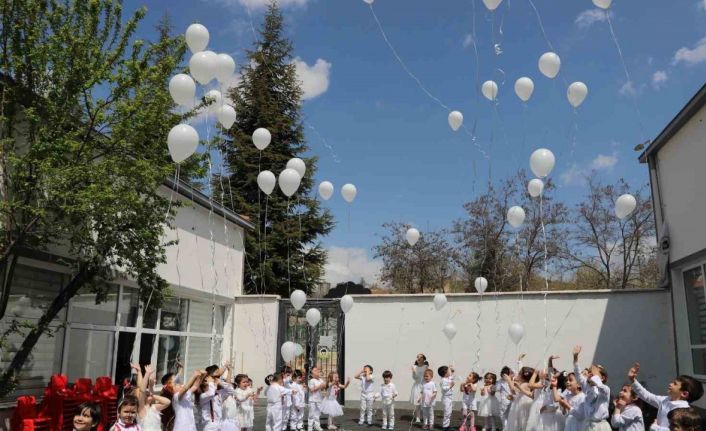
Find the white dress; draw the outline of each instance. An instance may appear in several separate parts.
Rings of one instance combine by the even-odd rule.
[[[337,396],[340,389],[337,385],[332,385],[329,389],[327,398],[321,403],[321,412],[331,417],[338,417],[343,415],[343,411],[341,406],[337,400]]]
[[[564,431],[581,431],[585,428],[584,425],[584,418],[580,417],[577,417],[572,414],[568,414],[566,418],[565,426]],[[566,400],[573,408],[578,406],[585,401],[585,394],[582,392],[580,392],[575,395],[570,394],[570,393],[566,395]]]
[[[499,401],[495,394],[491,394],[487,389],[484,396],[482,391],[486,388],[484,387],[481,391],[478,400],[478,416],[482,417],[499,416]]]
[[[152,406],[146,407],[146,411],[145,418],[140,419],[138,415],[138,422],[140,426],[143,431],[161,431],[162,427],[161,418],[161,414]]]
[[[544,404],[546,392],[542,389],[535,389],[533,392],[533,400],[529,411],[527,423],[526,427],[526,431],[541,431],[540,416],[540,410]]]
[[[237,412],[237,420],[241,428],[252,428],[254,420],[254,412],[252,396],[254,392],[251,388],[244,390],[237,387],[234,394],[236,402]]]
[[[416,406],[420,404],[419,400],[422,390],[424,372],[428,369],[427,365],[418,366],[414,365],[415,369],[413,372],[413,383],[410,396],[410,403]]]
[[[518,391],[515,395],[515,397],[510,407],[507,424],[507,431],[525,431],[531,406],[533,400],[529,397]]]
[[[221,427],[221,431],[239,431],[240,427],[238,420],[238,413],[237,404],[235,400],[232,396],[228,396],[224,402],[222,407],[223,409]]]
[[[550,388],[545,391],[543,407],[540,416],[540,427],[541,431],[564,431],[566,418],[562,413],[560,405],[553,398],[552,390]]]

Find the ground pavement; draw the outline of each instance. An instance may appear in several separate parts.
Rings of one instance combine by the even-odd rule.
[[[359,413],[360,409],[344,408],[344,416],[336,419],[336,424],[340,431],[366,431],[381,430],[382,422],[382,411],[378,410],[374,412],[373,422],[373,426],[362,425],[358,425]],[[411,410],[396,409],[395,414],[395,431],[422,430],[422,424],[412,424],[413,416]],[[266,406],[262,405],[255,405],[255,416],[254,431],[260,431],[265,429]],[[451,429],[458,429],[462,419],[460,411],[454,411],[451,422]],[[441,409],[435,409],[435,415],[434,428],[438,430],[442,430],[442,413]],[[326,416],[322,414],[321,421],[322,429],[326,431],[327,420]],[[478,431],[481,430],[482,421],[476,420]],[[306,431],[306,416],[304,426]]]

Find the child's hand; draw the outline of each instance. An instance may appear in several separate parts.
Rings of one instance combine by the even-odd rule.
[[[518,358],[518,362],[523,360],[526,357],[526,353],[521,353],[523,354],[520,354]]]
[[[137,371],[139,373],[141,372],[141,368],[139,364],[135,363],[130,363],[131,369],[133,369]]]
[[[549,358],[549,360],[553,360],[552,361],[560,358],[559,356],[555,355],[551,355]]]
[[[572,354],[575,362],[577,361],[582,348],[580,345],[576,345],[572,350]]]
[[[632,382],[634,382],[637,377],[638,374],[640,369],[640,364],[636,362],[633,365],[629,370],[627,375],[628,379]]]
[[[601,375],[600,370],[596,365],[592,365],[590,369],[590,373],[594,376],[599,376]]]
[[[626,402],[625,401],[620,399],[616,399],[615,401],[615,405],[616,409],[622,409],[626,406]]]
[[[415,367],[413,364],[411,367],[411,371],[414,372],[415,372]]]

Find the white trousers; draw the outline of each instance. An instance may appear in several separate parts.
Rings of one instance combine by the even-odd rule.
[[[387,427],[388,423],[391,430],[394,426],[395,420],[394,402],[387,402],[383,401],[382,409],[383,419],[383,427]]]
[[[204,423],[203,422],[203,426],[202,430],[205,431],[220,431],[221,429],[221,422],[219,421],[209,421]]]
[[[308,423],[308,431],[317,430],[315,431],[321,430],[320,421],[321,410],[320,409],[321,407],[319,402],[309,402]]]
[[[509,414],[511,403],[501,403],[500,406],[500,421],[502,425],[503,430],[507,429],[507,426]],[[485,423],[484,426],[485,428]]]
[[[359,422],[363,422],[367,420],[367,424],[372,424],[372,419],[373,403],[374,399],[372,397],[370,398],[362,397],[360,401],[360,413]]]
[[[421,408],[423,419],[424,424],[427,425],[433,426],[434,420],[434,415],[433,406],[422,406]]]
[[[443,419],[442,426],[447,429],[450,425],[453,405],[452,399],[448,398],[442,398],[443,408]]]
[[[304,406],[298,407],[292,406],[290,411],[289,424],[291,430],[302,429],[303,427],[304,410],[305,410]]]
[[[282,431],[282,404],[273,404],[267,406],[266,429],[268,431]]]
[[[282,429],[285,429],[289,423],[291,411],[292,409],[291,404],[287,403],[283,403],[282,406]]]

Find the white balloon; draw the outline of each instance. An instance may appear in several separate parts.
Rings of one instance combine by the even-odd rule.
[[[189,26],[186,31],[185,36],[187,44],[192,53],[196,53],[205,50],[206,47],[209,41],[209,33],[208,29],[204,26],[200,24],[194,23]]]
[[[266,170],[259,173],[257,179],[257,183],[259,187],[265,194],[269,196],[273,191],[277,181],[275,176],[270,170]],[[298,310],[302,307],[294,307]],[[299,290],[294,292],[303,292]]]
[[[540,57],[539,62],[539,69],[542,74],[551,79],[555,78],[558,74],[560,69],[561,64],[560,57],[555,53],[551,52],[547,52]]]
[[[494,11],[502,2],[502,0],[483,0],[484,5],[491,11]]]
[[[511,226],[515,228],[520,227],[523,223],[526,217],[525,212],[523,208],[519,206],[512,206],[508,211],[507,215],[507,219]]]
[[[406,235],[406,239],[410,246],[414,246],[418,241],[420,237],[420,232],[415,228],[411,228],[407,230]]]
[[[448,340],[452,340],[455,336],[457,331],[456,326],[451,322],[449,322],[444,326],[443,331],[446,336]]]
[[[217,90],[210,90],[205,94],[204,98],[206,99],[206,103],[208,103],[207,108],[209,112],[216,113],[219,111],[222,106],[222,102],[223,100],[221,92]]]
[[[488,286],[488,282],[486,278],[482,277],[477,277],[474,282],[474,286],[477,291],[481,294],[485,292]]]
[[[364,0],[365,3],[371,5],[374,3],[374,0]]]
[[[348,313],[353,307],[354,303],[354,300],[352,296],[348,295],[343,295],[345,296],[341,297],[340,304],[341,309],[344,313]]]
[[[611,6],[612,2],[612,0],[593,0],[593,3],[595,6],[605,10],[606,9],[607,9]]]
[[[282,357],[285,362],[289,362],[296,358],[295,351],[295,345],[294,343],[290,341],[286,341],[286,342],[282,344],[280,351]]]
[[[258,128],[253,132],[252,137],[253,142],[256,148],[261,151],[265,149],[270,144],[271,140],[271,133],[265,128]]]
[[[615,207],[615,212],[617,217],[622,220],[629,216],[635,210],[637,203],[635,197],[630,194],[624,194],[619,197],[616,202]]]
[[[351,203],[352,203],[355,198],[357,194],[357,188],[352,184],[346,184],[341,188],[341,192],[342,196],[346,202]]]
[[[524,328],[521,324],[517,323],[513,323],[509,328],[508,333],[510,338],[513,342],[513,343],[517,345],[521,341],[524,336]]]
[[[236,112],[234,108],[230,105],[224,104],[218,111],[217,116],[218,120],[225,129],[229,129],[234,123],[236,119]]]
[[[514,87],[516,95],[523,101],[526,102],[530,99],[533,93],[534,89],[534,83],[530,78],[526,77],[520,77],[516,82]]]
[[[178,74],[170,79],[169,86],[169,91],[175,103],[185,106],[189,106],[193,103],[196,89],[194,80],[189,75],[183,74]]]
[[[435,295],[433,299],[434,305],[436,310],[441,310],[447,303],[447,299],[445,295],[440,293]]]
[[[303,354],[304,353],[304,349],[300,344],[296,343],[294,345],[294,350],[295,358]]]
[[[535,197],[535,198],[541,195],[543,191],[544,187],[544,184],[542,180],[538,179],[533,179],[529,181],[528,186],[528,191],[531,197]]]
[[[306,319],[310,326],[314,327],[318,324],[321,318],[321,315],[318,309],[314,308],[312,308],[307,311],[306,315]]]
[[[192,155],[197,149],[199,141],[199,136],[197,131],[192,126],[184,124],[179,124],[171,129],[167,138],[168,148],[172,158],[175,163],[180,163]]]
[[[229,54],[222,53],[217,55],[215,75],[216,79],[222,84],[227,83],[230,79],[234,73],[235,69],[235,61]]]
[[[304,161],[302,159],[298,158],[292,158],[287,162],[286,167],[287,168],[293,169],[298,172],[301,178],[304,178],[306,170],[306,165]]]
[[[332,183],[328,181],[323,181],[319,186],[318,190],[320,195],[324,200],[328,201],[332,196],[334,191],[334,187]]]
[[[301,182],[301,178],[296,170],[288,168],[282,171],[279,176],[278,182],[279,186],[282,191],[287,197],[291,197],[297,190]]]
[[[574,82],[568,87],[567,92],[567,98],[570,104],[575,108],[579,107],[583,102],[587,96],[588,92],[587,86],[582,82]]]
[[[494,101],[497,97],[498,91],[498,87],[496,83],[491,80],[487,80],[482,85],[482,94],[489,100]]]
[[[306,301],[306,295],[304,291],[300,290],[294,290],[290,295],[290,301],[292,305],[297,311],[299,310],[305,305]]]
[[[458,131],[458,130],[461,126],[463,122],[463,116],[461,112],[459,111],[453,111],[449,113],[448,118],[448,122],[453,131]]]
[[[547,177],[555,166],[555,158],[553,154],[550,150],[541,147],[533,152],[530,158],[530,167],[535,176],[542,178]]]
[[[217,58],[216,54],[211,51],[201,51],[192,55],[189,61],[189,69],[191,74],[200,84],[205,85],[209,83],[213,79],[216,66],[216,62]]]

